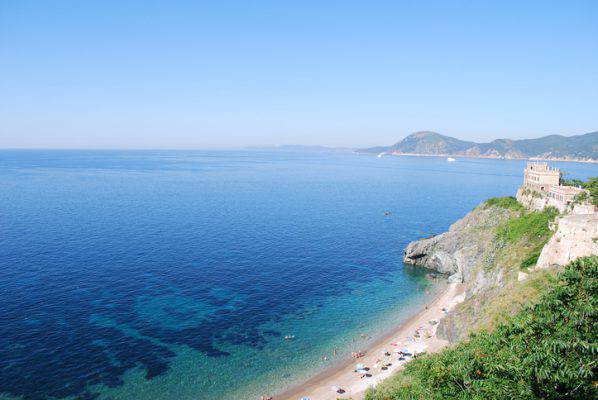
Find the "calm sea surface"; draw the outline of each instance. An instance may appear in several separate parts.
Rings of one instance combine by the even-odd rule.
[[[432,297],[435,288],[423,273],[401,264],[402,249],[409,241],[446,230],[451,223],[488,197],[513,195],[521,181],[524,162],[470,159],[449,163],[443,158],[397,157],[378,158],[348,153],[311,153],[271,151],[204,152],[192,151],[0,151],[0,399],[249,399],[286,388],[347,357],[350,351],[368,345],[359,335],[385,332],[410,316],[419,305]],[[598,174],[598,166],[588,164],[554,163],[578,179]],[[285,341],[284,335],[295,335],[295,340]]]

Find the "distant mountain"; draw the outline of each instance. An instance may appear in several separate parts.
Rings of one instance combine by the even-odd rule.
[[[598,161],[598,131],[580,135],[567,137],[559,135],[552,135],[534,139],[513,140],[507,139],[498,139],[488,143],[479,143],[468,141],[464,141],[437,133],[428,131],[424,131],[411,134],[395,144],[390,146],[381,146],[356,150],[362,153],[405,154],[416,155],[461,156],[514,159],[521,158],[527,159],[532,158],[589,161]]]

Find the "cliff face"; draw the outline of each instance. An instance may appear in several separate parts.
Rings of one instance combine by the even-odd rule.
[[[528,189],[524,187],[520,187],[517,192],[516,197],[517,201],[529,210],[541,211],[548,207],[555,207],[560,213],[583,214],[594,214],[594,206],[590,204],[580,204],[566,205],[541,193]]]
[[[488,260],[492,259],[492,253],[496,250],[492,245],[492,240],[495,234],[495,228],[513,215],[513,211],[500,207],[481,206],[468,213],[465,217],[451,225],[448,232],[436,236],[409,243],[404,252],[404,262],[450,275],[449,282],[464,282],[479,281],[477,286],[483,286],[488,279],[486,268],[478,268]]]
[[[404,262],[448,274],[450,282],[464,282],[466,290],[465,300],[440,321],[437,332],[440,337],[453,342],[465,339],[471,330],[491,328],[519,309],[523,303],[531,301],[541,293],[550,274],[554,273],[559,266],[565,265],[578,257],[598,254],[598,214],[586,215],[567,215],[559,217],[552,225],[553,233],[547,229],[548,221],[542,220],[543,233],[539,235],[534,223],[542,213],[525,210],[511,199],[512,203],[502,206],[483,204],[452,225],[448,232],[410,243],[404,251]],[[523,230],[519,235],[511,236],[516,229]]]
[[[539,211],[543,210],[548,204],[548,200],[547,197],[541,195],[537,192],[526,189],[524,187],[520,187],[517,192],[516,197],[517,201],[524,206],[529,209]]]
[[[543,248],[535,268],[546,268],[557,265],[565,265],[579,257],[594,255],[598,254],[598,213],[584,215],[568,215],[560,217],[557,221],[557,228],[555,233],[548,243]]]

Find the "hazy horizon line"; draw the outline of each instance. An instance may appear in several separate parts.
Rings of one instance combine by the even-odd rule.
[[[367,145],[351,146],[318,144],[294,143],[261,144],[253,145],[231,146],[166,146],[162,147],[158,146],[84,146],[80,147],[76,146],[72,147],[55,146],[0,146],[0,150],[4,151],[9,150],[86,150],[109,151],[127,150],[131,151],[136,150],[140,151],[157,150],[167,151],[170,150],[182,151],[180,150],[199,151],[253,150],[266,149],[271,149],[285,147],[317,147],[329,149],[343,150],[354,150],[382,146],[388,146],[399,142],[412,134],[420,132],[433,132],[445,136],[460,140],[482,144],[498,140],[511,140],[515,141],[540,139],[552,136],[573,137],[598,132],[598,129],[570,135],[556,134],[552,134],[536,137],[531,137],[514,139],[508,138],[496,138],[489,141],[480,141],[472,139],[464,139],[430,130],[418,130],[406,135],[392,143],[382,143],[374,145]]]

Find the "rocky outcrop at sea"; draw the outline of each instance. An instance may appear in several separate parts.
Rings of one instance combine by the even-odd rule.
[[[487,258],[495,233],[495,228],[512,215],[512,211],[499,207],[493,207],[482,205],[469,213],[463,218],[454,223],[447,232],[431,237],[412,242],[404,249],[404,262],[433,270],[449,275],[449,282],[468,282],[475,278],[475,268]]]
[[[522,210],[515,207],[505,208],[484,203],[453,224],[446,233],[412,242],[404,249],[404,262],[446,274],[450,282],[461,282],[465,284],[465,301],[440,321],[437,331],[438,337],[454,342],[462,340],[473,330],[491,328],[506,315],[519,309],[522,304],[540,293],[547,271],[553,271],[579,257],[598,254],[598,213],[582,215],[562,215],[549,225],[553,232],[549,240],[538,237],[524,237],[515,242],[509,242],[497,236],[497,228],[512,218],[522,216]],[[526,201],[519,202],[529,209],[542,209],[532,196],[524,196]],[[521,266],[535,252],[540,252],[535,265]]]

